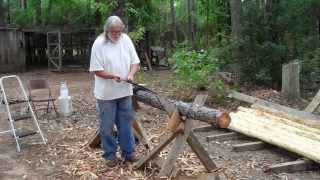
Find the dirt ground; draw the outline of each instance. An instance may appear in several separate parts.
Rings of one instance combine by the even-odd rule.
[[[95,99],[93,95],[93,76],[88,73],[55,73],[41,70],[18,74],[25,84],[28,79],[39,78],[48,78],[54,95],[58,97],[60,81],[66,81],[73,101],[74,114],[69,117],[57,117],[52,110],[50,114],[40,113],[39,123],[48,141],[47,145],[40,144],[38,136],[29,137],[22,140],[21,152],[17,153],[15,142],[10,134],[0,134],[0,180],[23,179],[33,180],[52,179],[123,179],[154,179],[159,169],[147,167],[143,170],[133,170],[131,164],[123,163],[114,168],[108,168],[101,156],[101,149],[89,149],[86,144],[96,127]],[[231,145],[251,141],[247,139],[227,141],[206,142],[205,137],[220,132],[216,130],[196,134],[214,161],[220,169],[218,172],[229,179],[252,179],[256,180],[273,179],[320,179],[320,172],[314,171],[299,172],[290,174],[285,173],[279,174],[266,173],[263,171],[267,165],[293,160],[297,157],[285,151],[274,147],[257,151],[237,152],[232,151]],[[136,80],[141,83],[145,83],[148,87],[161,95],[179,100],[192,100],[196,92],[188,90],[181,91],[175,87],[174,78],[170,72],[166,70],[161,71],[143,72]],[[149,139],[154,145],[158,144],[165,131],[167,116],[164,112],[142,104],[135,118],[140,121],[145,129]],[[205,172],[205,170],[190,149],[186,147],[185,151],[176,164],[180,169],[179,174],[192,177]],[[276,91],[265,90],[250,91],[250,94],[267,99],[273,97],[272,101],[292,105],[281,98]],[[206,106],[229,111],[241,104],[238,102],[227,100],[217,103],[212,96]],[[9,129],[8,122],[4,113],[0,113],[0,131]],[[138,155],[143,156],[147,150],[140,144],[137,148]],[[298,108],[305,106],[304,102],[293,102],[292,106]],[[160,153],[160,157],[166,157],[167,149]],[[20,123],[19,127],[31,127],[31,125]],[[195,120],[195,126],[204,125]],[[12,91],[17,87],[11,86]]]

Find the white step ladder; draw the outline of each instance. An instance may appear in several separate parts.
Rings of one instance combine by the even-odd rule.
[[[35,114],[29,101],[29,99],[26,92],[20,79],[17,75],[11,75],[9,76],[4,76],[0,78],[0,101],[1,105],[5,105],[7,114],[8,115],[8,119],[10,123],[10,127],[11,129],[4,131],[0,132],[0,134],[8,133],[12,133],[13,136],[16,142],[17,150],[19,152],[21,151],[20,147],[19,140],[24,137],[36,134],[40,134],[43,144],[46,144],[46,139],[45,139],[41,130]],[[15,102],[9,102],[6,91],[4,85],[4,81],[9,79],[15,79],[18,83],[20,88],[23,93],[23,100],[19,100]],[[15,125],[15,121],[17,121],[25,119],[29,119],[32,118],[36,129],[34,132],[19,133],[20,128],[16,128]],[[16,103],[27,103],[28,113],[31,115],[27,115],[19,117],[15,117],[12,113],[11,108],[10,110],[10,105]]]

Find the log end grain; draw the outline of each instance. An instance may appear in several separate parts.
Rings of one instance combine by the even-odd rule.
[[[231,119],[228,113],[222,112],[223,113],[219,113],[217,116],[217,126],[220,128],[227,128],[229,125],[231,121]]]

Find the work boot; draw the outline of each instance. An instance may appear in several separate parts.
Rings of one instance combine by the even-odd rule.
[[[116,158],[114,159],[110,159],[112,160],[107,159],[106,161],[106,165],[109,167],[114,167],[118,164],[119,160],[120,159]]]
[[[127,162],[133,163],[138,161],[140,159],[136,158],[138,157],[134,155],[134,156],[131,157],[124,160]]]

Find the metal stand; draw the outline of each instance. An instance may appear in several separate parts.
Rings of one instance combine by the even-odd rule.
[[[36,117],[31,105],[29,99],[21,81],[19,77],[15,75],[10,75],[12,76],[4,76],[0,78],[0,103],[4,104],[6,108],[6,110],[10,124],[11,129],[9,130],[4,131],[0,132],[0,134],[7,133],[12,133],[14,138],[15,139],[18,152],[22,151],[21,150],[20,148],[19,139],[20,139],[27,136],[38,134],[40,135],[43,143],[46,144],[46,140],[43,135]],[[19,84],[19,88],[22,90],[24,99],[18,102],[19,103],[23,103],[21,102],[27,103],[27,106],[29,110],[27,115],[22,116],[18,117],[13,115],[11,110],[10,107],[11,104],[14,104],[14,102],[9,102],[4,86],[4,81],[8,79],[15,79]],[[32,132],[28,132],[22,133],[18,132],[19,128],[15,128],[15,122],[21,120],[25,120],[29,119],[32,118],[35,126],[36,127],[36,131]]]

